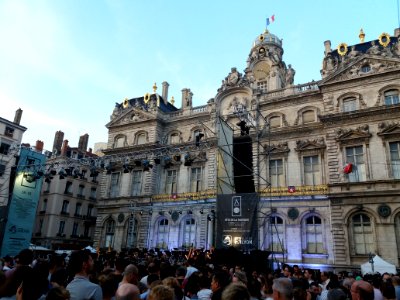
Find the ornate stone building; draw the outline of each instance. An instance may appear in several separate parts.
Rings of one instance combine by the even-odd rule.
[[[165,248],[171,249],[191,246],[207,249],[215,245],[217,174],[221,162],[218,141],[221,135],[217,123],[220,117],[234,129],[233,148],[233,173],[236,192],[257,192],[259,196],[257,215],[258,223],[258,249],[271,251],[270,258],[296,264],[341,268],[356,267],[367,260],[370,253],[379,255],[398,266],[400,253],[400,80],[400,52],[399,29],[392,36],[384,33],[375,40],[364,42],[364,34],[360,32],[360,44],[349,46],[343,43],[333,50],[330,42],[326,41],[320,80],[294,86],[295,70],[284,62],[282,43],[278,37],[267,31],[257,37],[250,51],[243,74],[234,67],[223,81],[215,96],[202,106],[193,108],[191,89],[182,89],[181,109],[175,108],[173,99],[168,101],[168,83],[162,83],[162,94],[158,95],[156,85],[153,92],[117,103],[107,127],[109,131],[108,144],[105,152],[95,239],[95,245],[119,250],[126,247]],[[244,178],[238,178],[240,164],[245,165]],[[237,145],[242,143],[251,145],[245,151]]]

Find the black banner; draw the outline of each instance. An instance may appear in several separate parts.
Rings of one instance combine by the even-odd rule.
[[[216,217],[217,225],[216,244],[217,248],[224,248],[233,247],[242,250],[248,250],[257,249],[258,245],[258,234],[257,215],[258,193],[247,193],[245,194],[217,195],[217,213]]]

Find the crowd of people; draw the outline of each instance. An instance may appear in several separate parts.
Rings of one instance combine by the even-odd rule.
[[[1,259],[0,284],[0,300],[35,300],[39,299],[54,300],[185,300],[193,299],[206,300],[371,300],[400,300],[400,277],[395,274],[369,274],[362,276],[358,273],[342,271],[336,274],[325,270],[303,269],[296,265],[285,264],[275,270],[268,269],[259,261],[257,265],[245,263],[243,261],[219,262],[217,256],[198,250],[177,253],[133,250],[118,253],[114,252],[92,253],[87,250],[79,250],[72,252],[69,256],[52,254],[44,258],[35,257],[34,252],[25,248],[15,257],[7,256]]]

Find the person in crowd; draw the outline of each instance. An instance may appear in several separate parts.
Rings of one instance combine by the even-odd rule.
[[[102,274],[98,277],[98,281],[103,293],[103,300],[110,300],[114,299],[115,294],[118,287],[118,278],[114,273],[111,273],[107,274]]]
[[[147,299],[149,294],[152,287],[162,283],[161,282],[159,276],[156,274],[151,274],[147,276],[147,283],[146,281],[147,287],[148,287],[146,291],[140,294],[140,299],[144,300]]]
[[[237,299],[244,300],[250,300],[250,294],[245,284],[240,284],[230,283],[224,290],[222,294],[222,300],[239,300]]]
[[[4,263],[3,264],[3,269],[2,267],[3,272],[5,272],[12,269],[13,267],[13,263],[14,261],[12,257],[8,255],[6,255],[3,259]]]
[[[69,266],[71,274],[74,274],[73,280],[66,287],[70,294],[72,300],[83,300],[87,299],[98,300],[102,300],[103,298],[102,290],[99,285],[89,281],[89,275],[93,269],[94,264],[93,259],[88,250],[80,250],[72,252],[69,261]]]
[[[243,285],[247,285],[247,281],[248,282],[246,273],[242,271],[235,271],[232,278],[232,282],[235,283],[239,282],[245,284]]]
[[[160,275],[160,269],[158,264],[154,262],[150,262],[147,268],[147,270],[148,274],[142,277],[140,281],[141,282],[146,285],[149,286],[148,284],[148,280],[147,279],[149,275],[154,274],[158,276],[159,279]]]
[[[372,285],[366,281],[362,280],[355,280],[351,287],[351,292],[352,300],[373,300],[374,298],[374,290]]]
[[[20,272],[22,272],[21,283],[17,289],[15,296],[17,300],[37,300],[41,297],[47,293],[48,285],[48,281],[46,277],[45,273],[41,273],[39,270],[35,269],[25,266],[16,271],[14,274],[15,275]]]
[[[274,279],[272,288],[273,290],[273,300],[292,300],[293,296],[293,286],[292,282],[289,278],[283,277],[275,279]]]
[[[310,284],[309,293],[310,291],[311,300],[315,300],[319,299],[319,297],[321,293],[321,289],[320,285],[316,282],[315,281]]]
[[[327,287],[330,281],[330,275],[331,275],[330,273],[326,271],[322,271],[320,274],[320,279],[322,292],[328,289],[327,288]]]
[[[199,290],[197,293],[198,299],[201,300],[210,300],[212,295],[212,291],[210,288],[210,281],[207,275],[203,274],[199,274],[199,278],[198,282],[199,286]]]
[[[178,266],[175,273],[175,276],[179,283],[182,288],[183,288],[183,284],[186,277],[186,267],[182,266]]]
[[[344,289],[338,288],[332,288],[334,289],[329,289],[327,296],[327,300],[345,300],[347,299],[347,295],[346,294],[343,290]]]
[[[309,285],[310,288],[311,283],[315,281],[314,278],[312,269],[305,269],[303,275],[303,276],[307,281]]]
[[[282,271],[283,277],[290,278],[292,277],[292,268],[288,265],[287,264],[283,266]]]
[[[398,276],[393,276],[392,278],[392,282],[395,289],[396,300],[400,300],[400,277]]]
[[[190,300],[184,294],[181,286],[178,281],[175,277],[167,277],[162,280],[162,284],[171,288],[174,290],[174,299],[177,300]]]
[[[221,300],[223,291],[229,283],[229,276],[228,272],[224,271],[220,272],[216,272],[213,276],[212,278],[211,285],[212,295],[211,300]]]
[[[174,300],[174,292],[172,288],[162,285],[158,285],[152,288],[151,288],[150,292],[148,296],[148,300]]]
[[[56,287],[54,287],[49,290],[46,296],[45,300],[68,300],[70,299],[70,295],[68,291],[64,287],[60,286]]]
[[[380,289],[382,282],[380,276],[374,276],[372,279],[372,283],[374,291],[374,300],[384,300],[383,294],[382,293]]]
[[[19,254],[14,258],[15,264],[15,266],[11,269],[5,272],[6,277],[10,277],[19,267],[29,266],[30,267],[32,263],[33,259],[33,251],[29,249],[24,249],[19,252]]]

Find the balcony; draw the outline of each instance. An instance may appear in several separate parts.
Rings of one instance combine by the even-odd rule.
[[[82,214],[76,213],[75,212],[74,217],[81,218],[84,216],[80,215]]]
[[[61,210],[60,215],[66,216],[69,216],[69,212],[63,211],[62,212]]]
[[[68,191],[64,191],[64,194],[72,196],[74,194],[72,192]]]
[[[85,223],[88,224],[92,224],[92,225],[96,224],[96,221],[97,217],[91,216],[84,216]]]
[[[95,201],[98,199],[95,197],[91,196],[90,195],[89,200]]]
[[[76,197],[80,199],[85,199],[85,196],[81,194],[77,194]]]

